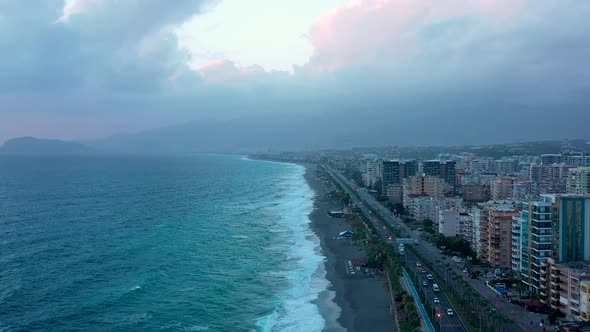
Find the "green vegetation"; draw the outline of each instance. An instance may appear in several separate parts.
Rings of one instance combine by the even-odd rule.
[[[348,205],[350,201],[350,195],[347,193],[343,191],[340,191],[334,190],[329,192],[329,195],[341,201],[343,204]]]
[[[408,247],[432,272],[435,276],[438,284],[460,316],[469,331],[479,331],[481,323],[481,331],[496,331],[501,330],[501,326],[512,321],[494,311],[486,300],[481,295],[471,288],[463,278],[463,277],[451,271],[450,264],[437,261],[433,263],[424,257],[412,247]]]
[[[471,256],[471,257],[475,256],[475,252],[471,248],[469,242],[462,238],[454,237],[446,237],[440,233],[434,234],[434,244],[439,248],[444,246],[447,250],[451,252],[455,252],[459,253],[462,257]]]
[[[433,225],[433,221],[429,219],[424,219],[423,222],[423,228],[425,232],[432,234],[436,233],[435,232]]]
[[[383,205],[392,212],[397,215],[404,215],[406,212],[403,206],[403,204],[399,203],[394,203],[387,201],[388,202],[384,202]]]

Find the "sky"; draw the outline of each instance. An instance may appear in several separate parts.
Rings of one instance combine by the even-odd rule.
[[[307,117],[329,114],[346,117],[351,114],[361,117],[371,106],[387,113],[387,119],[434,127],[441,124],[428,120],[433,114],[446,119],[473,118],[473,123],[481,122],[497,110],[485,105],[514,104],[540,108],[533,116],[546,118],[547,131],[562,105],[577,105],[571,116],[587,119],[590,92],[590,23],[590,2],[582,0],[301,0],[294,1],[280,0],[124,0],[0,0],[0,142],[20,135],[76,140],[98,139],[121,133],[130,133],[193,121],[235,121],[239,119],[258,119],[263,127],[265,118],[284,115]],[[453,110],[470,104],[474,110],[469,113]]]

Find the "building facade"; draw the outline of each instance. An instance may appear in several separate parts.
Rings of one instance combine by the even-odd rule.
[[[454,191],[456,188],[456,171],[455,169],[456,165],[455,161],[428,160],[422,163],[422,171],[425,175],[430,176],[437,176],[444,180]]]
[[[580,167],[578,168],[570,169],[566,183],[566,189],[567,193],[576,194],[586,194],[590,193],[590,167]]]
[[[480,251],[480,259],[494,267],[511,268],[512,261],[511,256],[512,228],[512,218],[518,215],[519,211],[516,202],[510,201],[490,201],[485,203],[480,204],[480,236],[479,240],[481,248]]]

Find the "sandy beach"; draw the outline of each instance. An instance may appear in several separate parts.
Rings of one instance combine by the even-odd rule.
[[[356,271],[353,275],[347,267],[347,262],[366,257],[363,248],[359,245],[355,245],[348,239],[333,239],[339,232],[350,229],[346,219],[330,217],[326,212],[330,210],[338,210],[342,208],[342,203],[327,196],[327,190],[325,184],[316,175],[316,165],[306,165],[306,180],[316,194],[314,205],[314,210],[310,215],[312,228],[319,238],[323,253],[326,257],[325,265],[326,277],[332,284],[327,291],[321,293],[316,301],[322,315],[326,320],[326,327],[324,331],[334,332],[339,331],[394,331],[394,321],[390,311],[390,298],[385,277],[381,276],[372,276],[361,271]],[[334,306],[335,302],[339,307]]]

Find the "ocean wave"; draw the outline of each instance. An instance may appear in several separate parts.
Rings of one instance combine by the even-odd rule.
[[[304,178],[304,167],[295,164],[296,169],[287,180],[290,194],[283,195],[279,203],[279,207],[283,214],[279,224],[268,229],[272,232],[289,232],[288,243],[290,247],[286,256],[294,261],[290,270],[274,273],[288,280],[288,288],[281,293],[273,311],[256,320],[257,331],[321,331],[327,323],[320,313],[319,308],[314,302],[318,297],[320,293],[326,290],[330,284],[326,278],[323,266],[325,259],[321,251],[319,238],[313,232],[309,226],[310,220],[308,216],[313,210],[313,198],[315,194],[307,184]]]

